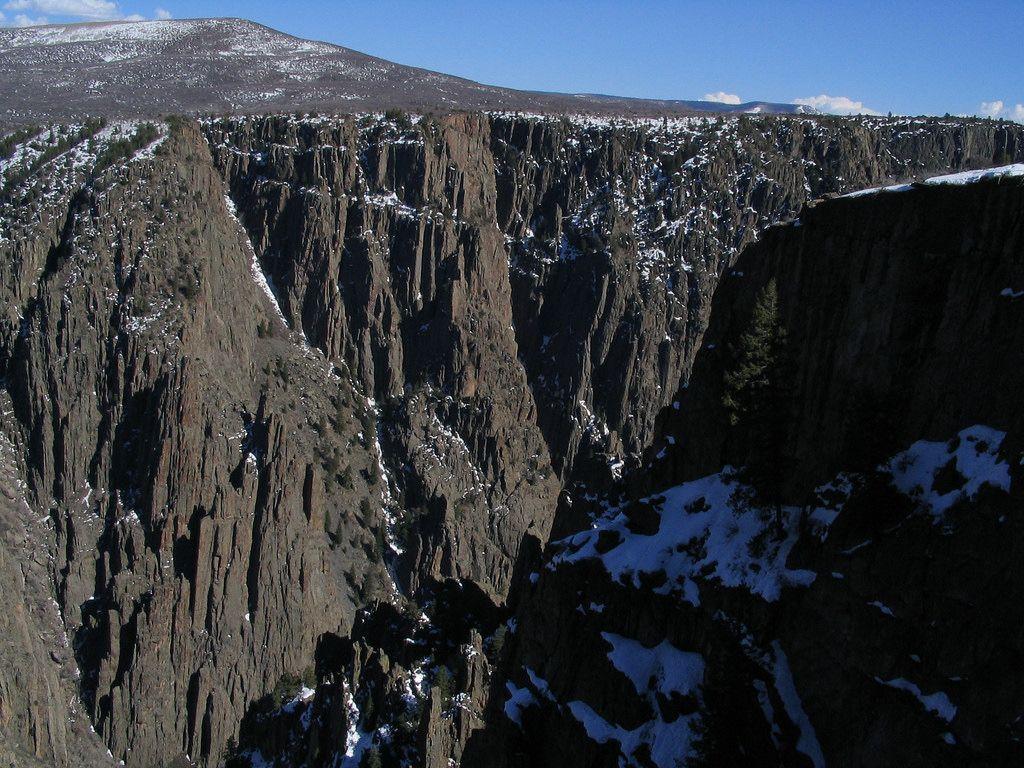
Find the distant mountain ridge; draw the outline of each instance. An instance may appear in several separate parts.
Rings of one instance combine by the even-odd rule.
[[[141,117],[170,113],[263,113],[295,109],[340,112],[374,111],[393,107],[414,110],[484,110],[589,113],[607,115],[678,115],[699,112],[741,113],[746,112],[801,113],[814,111],[802,106],[755,101],[737,105],[700,101],[648,100],[593,94],[567,94],[524,91],[480,84],[470,80],[390,62],[336,45],[297,38],[244,19],[196,19],[137,22],[107,22],[0,29],[0,121],[12,124],[95,115]]]

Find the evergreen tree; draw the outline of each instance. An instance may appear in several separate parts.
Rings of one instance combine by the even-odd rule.
[[[360,768],[382,768],[382,761],[380,751],[375,747],[371,747],[364,752],[362,759],[360,763]]]
[[[758,502],[774,507],[776,524],[781,528],[781,511],[784,483],[789,463],[786,454],[791,402],[791,378],[788,361],[786,332],[779,319],[777,287],[773,278],[757,297],[749,326],[733,351],[735,364],[724,376],[725,393],[722,401],[732,425],[736,428],[746,451],[746,462],[741,477],[754,489]]]
[[[447,707],[451,703],[453,692],[453,679],[450,671],[446,666],[442,665],[435,670],[433,685],[433,694],[441,703],[443,707]]]

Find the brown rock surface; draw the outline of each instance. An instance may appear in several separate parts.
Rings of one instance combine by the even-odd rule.
[[[0,569],[12,594],[0,672],[0,723],[10,752],[46,764],[103,764],[106,750],[129,765],[220,764],[248,715],[276,746],[324,764],[348,744],[351,727],[404,725],[396,743],[432,765],[458,759],[492,708],[500,715],[505,695],[494,638],[505,604],[528,612],[527,572],[537,549],[547,543],[560,501],[604,488],[659,435],[658,413],[671,408],[704,337],[717,284],[745,247],[756,279],[783,262],[788,243],[748,247],[768,224],[791,218],[813,197],[897,178],[989,164],[1000,151],[1022,152],[1020,129],[985,121],[774,119],[594,122],[462,114],[418,121],[269,117],[159,126],[166,139],[119,154],[106,152],[138,127],[98,126],[58,147],[62,129],[39,138],[54,154],[16,166],[0,193],[0,269],[5,299],[0,326],[0,365],[4,376]],[[316,672],[315,716],[255,718],[267,694],[292,690],[308,669]],[[424,686],[447,667],[465,706],[452,707]],[[808,223],[837,209],[870,224],[868,204],[841,200],[805,212]],[[823,387],[821,410],[809,412],[801,441],[838,408]],[[417,613],[416,601],[427,616],[364,632],[377,615]],[[1002,325],[999,316],[965,311],[984,333]],[[542,580],[537,610],[562,598]],[[966,414],[948,404],[936,432]],[[562,616],[536,637],[539,644],[571,621]],[[838,460],[838,449],[825,442],[822,472]],[[474,606],[462,623],[452,620],[450,605]],[[579,519],[562,506],[560,526],[571,528]],[[964,274],[964,288],[979,289],[981,277]],[[326,652],[335,639],[350,650]]]

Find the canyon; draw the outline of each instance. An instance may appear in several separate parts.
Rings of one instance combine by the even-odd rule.
[[[704,765],[1010,765],[1020,760],[1024,687],[1008,670],[1022,652],[1020,347],[1024,282],[1024,127],[992,120],[774,115],[639,117],[525,115],[499,111],[422,114],[288,114],[57,123],[24,136],[1,163],[0,252],[5,308],[0,325],[0,569],[10,596],[0,632],[0,746],[20,765],[671,766],[683,758]],[[783,504],[774,513],[752,496],[739,469],[753,449],[723,409],[724,380],[768,283],[774,287],[794,378]],[[1003,171],[942,177],[998,165]]]

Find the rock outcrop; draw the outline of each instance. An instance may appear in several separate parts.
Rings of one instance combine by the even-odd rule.
[[[1022,759],[1020,727],[1024,696],[1019,675],[1006,673],[1021,652],[1021,419],[1013,401],[1020,388],[1024,230],[1024,182],[1017,176],[968,182],[959,179],[825,202],[805,210],[796,222],[772,228],[741,254],[714,297],[710,325],[690,379],[663,415],[650,462],[620,497],[590,504],[592,528],[552,544],[521,602],[506,696],[492,703],[492,728],[470,739],[470,765],[670,765],[682,753],[696,765],[1014,765]],[[762,506],[737,467],[751,455],[740,430],[731,428],[723,404],[725,379],[757,301],[770,282],[778,288],[778,321],[787,333],[793,387],[788,439],[775,449],[790,457],[781,512]]]
[[[700,709],[734,707],[747,724],[738,745],[766,756],[799,743],[797,722],[779,718],[779,740],[748,691],[749,678],[723,672],[759,668],[767,699],[786,712],[767,669],[780,670],[788,653],[797,685],[820,646],[797,659],[792,637],[764,628],[777,615],[754,599],[722,597],[721,611],[741,617],[760,651],[748,653],[725,625],[708,625],[708,605],[679,620],[678,600],[638,600],[628,584],[601,598],[574,595],[602,575],[584,562],[536,571],[553,529],[562,537],[627,476],[629,488],[666,486],[712,469],[742,448],[719,436],[712,343],[724,350],[743,323],[752,293],[769,275],[776,275],[788,324],[849,294],[862,251],[843,250],[834,229],[869,251],[871,239],[891,230],[919,239],[927,212],[918,195],[933,195],[951,227],[931,249],[951,239],[958,205],[941,192],[910,193],[879,213],[877,200],[838,200],[807,209],[812,198],[1024,155],[1021,128],[992,121],[766,118],[603,121],[461,114],[413,119],[280,117],[49,128],[16,146],[0,194],[0,571],[11,586],[11,608],[4,621],[0,724],[5,746],[21,759],[58,766],[123,761],[130,766],[255,760],[350,764],[374,750],[387,762],[474,761],[474,749],[509,738],[503,726],[511,684],[525,728],[534,709],[529,699],[559,698],[577,683],[570,663],[556,676],[537,659],[578,653],[579,663],[604,655],[603,641],[579,620],[622,638],[699,649],[709,674],[723,677],[700,696],[681,688],[630,693],[630,679],[609,677],[579,694],[589,707],[656,707],[663,723],[718,722]],[[815,316],[817,337],[793,335],[821,397],[803,411],[793,450],[802,458],[793,488],[825,481],[843,467],[845,432],[815,441],[842,408],[843,386],[869,379],[858,354],[878,351],[910,289],[925,306],[885,376],[916,383],[900,449],[918,439],[952,437],[965,420],[1016,433],[998,420],[1008,396],[993,397],[986,410],[968,404],[1000,363],[954,381],[949,362],[974,353],[954,332],[954,319],[975,324],[978,336],[1013,338],[1009,319],[980,302],[1013,261],[1010,250],[974,275],[950,255],[916,281],[914,269],[863,262],[879,304],[851,301],[829,326]],[[979,201],[966,253],[991,248],[1013,220],[1012,204]],[[530,759],[556,761],[568,749],[587,760],[617,759],[608,739],[602,748],[581,740],[578,725],[552,718],[552,751]],[[956,721],[949,732],[980,755],[995,735],[974,736]],[[791,541],[801,571],[833,556]],[[635,531],[650,530],[657,504],[635,506]],[[807,232],[812,250],[791,254],[793,232]],[[953,283],[963,281],[964,303],[942,304]],[[874,329],[878,335],[850,347],[854,327]],[[782,546],[770,544],[766,558],[785,570]],[[918,241],[893,239],[891,261]],[[667,455],[650,466],[641,458],[650,445]],[[769,230],[803,211],[801,225]],[[850,230],[816,217],[848,217]]]
[[[69,193],[43,196],[41,223],[7,242],[5,285],[13,287],[5,330],[4,363],[14,436],[26,457],[21,483],[30,515],[18,515],[50,571],[53,597],[71,647],[55,653],[54,664],[77,660],[83,708],[115,758],[143,765],[169,763],[178,755],[215,763],[250,702],[266,693],[281,675],[307,665],[321,633],[350,629],[363,592],[387,592],[387,577],[373,532],[383,526],[378,503],[360,508],[357,500],[380,497],[367,480],[377,461],[357,436],[363,400],[321,355],[294,339],[253,277],[251,246],[230,211],[204,141],[195,130],[182,126],[146,156],[88,178],[75,165],[67,168]],[[75,764],[77,752],[36,747],[41,758]],[[338,451],[344,451],[347,482],[330,474]],[[52,708],[42,722],[66,718]]]

